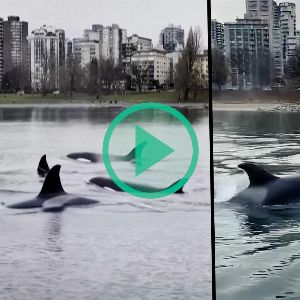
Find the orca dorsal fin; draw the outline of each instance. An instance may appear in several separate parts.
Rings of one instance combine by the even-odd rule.
[[[142,143],[139,145],[138,145],[135,147],[126,155],[123,157],[128,161],[135,160],[136,156],[136,151],[138,146],[139,148],[140,146],[141,150],[145,147],[146,143],[145,141],[144,143]]]
[[[66,193],[63,188],[61,184],[60,175],[59,175],[61,167],[60,165],[55,165],[49,172],[46,177],[42,188],[38,196],[39,197],[46,197],[49,195],[57,194],[57,195]]]
[[[237,166],[239,167],[239,168],[244,170],[247,174],[249,178],[250,183],[249,187],[260,186],[266,184],[275,180],[279,178],[278,177],[270,173],[261,167],[255,164],[251,163],[243,163]]]
[[[37,170],[38,174],[43,177],[45,177],[48,173],[50,169],[47,162],[46,155],[43,155],[40,160]]]

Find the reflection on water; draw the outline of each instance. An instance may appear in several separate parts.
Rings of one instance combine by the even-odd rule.
[[[76,193],[99,200],[100,204],[92,207],[70,208],[61,213],[43,213],[38,210],[22,211],[9,210],[0,205],[0,273],[1,299],[182,299],[211,299],[210,217],[209,164],[209,139],[207,114],[197,109],[183,109],[182,111],[192,123],[201,143],[201,161],[195,174],[184,188],[185,194],[172,196],[157,200],[138,199],[129,195],[100,189],[86,183],[91,178],[97,176],[107,176],[103,163],[93,164],[77,162],[67,158],[66,154],[79,151],[101,152],[103,138],[109,122],[124,108],[103,108],[87,106],[30,106],[23,108],[17,107],[0,107],[0,202],[10,203],[29,199],[35,196],[41,188],[42,181],[36,174],[37,163],[42,154],[47,153],[49,165],[62,164],[61,179],[65,190],[70,193]],[[160,114],[147,114],[144,121],[169,122],[167,118],[162,119]]]
[[[104,123],[111,120],[122,111],[126,109],[126,107],[103,107],[99,106],[77,105],[72,106],[68,105],[52,106],[37,106],[27,105],[29,106],[13,107],[11,106],[3,108],[0,107],[0,121],[52,121],[67,122],[77,120],[82,120],[89,119],[90,123],[92,121]],[[177,107],[176,109],[188,118],[191,123],[197,122],[201,116],[207,115],[208,114],[201,109],[192,108],[194,109]],[[149,110],[145,116],[145,121],[159,120],[160,117],[163,118],[162,121],[172,120],[172,116],[168,119],[168,114],[161,114],[157,111],[153,110]]]
[[[300,299],[298,275],[300,268],[300,207],[251,208],[235,207],[225,202],[239,191],[245,188],[249,183],[246,174],[237,169],[237,165],[245,160],[261,164],[274,173],[280,175],[300,174],[300,150],[299,143],[300,139],[299,114],[295,113],[239,112],[214,112],[214,150],[215,172],[215,189],[216,263],[217,295],[219,299],[225,300],[244,299]]]

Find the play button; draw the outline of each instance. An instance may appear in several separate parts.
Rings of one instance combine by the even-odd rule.
[[[171,154],[174,150],[163,142],[158,139],[154,136],[149,133],[139,126],[136,126],[136,151],[135,156],[136,162],[136,176],[138,176]]]
[[[196,167],[199,153],[197,137],[192,126],[185,116],[176,109],[169,106],[158,103],[146,103],[129,107],[117,115],[110,124],[107,130],[103,141],[102,156],[105,167],[108,174],[116,184],[124,191],[138,197],[147,198],[157,198],[164,197],[173,193],[181,192],[184,185],[188,182]]]

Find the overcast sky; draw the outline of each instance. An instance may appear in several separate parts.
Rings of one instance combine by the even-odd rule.
[[[246,12],[246,1],[244,0],[211,0],[211,15],[212,19],[216,19],[221,22],[228,22],[235,21],[236,17],[242,18],[243,17],[245,12]],[[276,1],[277,3],[284,2],[291,2],[296,4],[297,29],[300,29],[300,1],[298,0],[291,0],[287,1]]]
[[[65,29],[67,38],[81,37],[85,28],[90,28],[92,24],[101,24],[105,26],[117,23],[123,28],[127,29],[129,35],[136,33],[142,36],[152,38],[154,45],[157,44],[160,31],[164,27],[170,23],[181,25],[185,31],[186,36],[190,26],[200,26],[205,38],[204,44],[207,45],[207,11],[206,0],[109,0],[6,0],[0,0],[0,17],[6,19],[8,15],[16,15],[20,16],[22,20],[29,22],[29,29],[30,31],[44,24]]]

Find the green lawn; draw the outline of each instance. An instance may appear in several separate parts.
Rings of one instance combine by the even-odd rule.
[[[119,94],[102,95],[98,101],[95,96],[91,96],[87,94],[73,94],[72,97],[61,94],[56,96],[50,93],[47,97],[44,97],[40,94],[27,94],[23,95],[11,94],[0,94],[0,104],[13,104],[46,103],[60,103],[83,102],[105,102],[114,102],[116,101],[126,103],[153,102],[157,102],[172,103],[177,102],[178,97],[176,92],[172,90],[173,91],[149,92],[143,92],[129,91],[124,95]],[[208,91],[204,89],[199,95],[197,101],[190,100],[190,102],[208,102]]]

